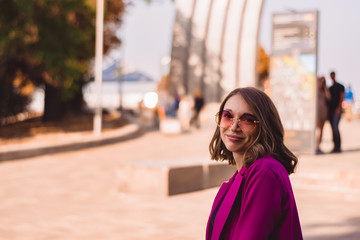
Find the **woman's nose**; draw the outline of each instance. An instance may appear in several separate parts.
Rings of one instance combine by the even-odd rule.
[[[231,131],[232,129],[233,131],[238,129],[239,128],[238,119],[233,119],[232,123],[230,127]]]

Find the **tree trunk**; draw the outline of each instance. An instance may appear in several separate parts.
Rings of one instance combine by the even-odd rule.
[[[71,112],[76,113],[80,113],[84,110],[85,100],[84,102],[83,92],[84,80],[80,79],[78,82],[79,86],[77,90],[74,95],[73,99],[70,101],[69,102],[69,108],[68,108]]]
[[[55,121],[59,120],[63,117],[64,111],[63,103],[61,97],[61,89],[48,84],[45,84],[45,91],[44,110],[43,121]]]

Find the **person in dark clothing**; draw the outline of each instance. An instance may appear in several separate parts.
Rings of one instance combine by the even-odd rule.
[[[204,99],[202,93],[200,89],[196,89],[194,95],[194,102],[193,115],[191,121],[191,125],[195,124],[196,128],[200,128],[200,123],[199,116],[200,112],[202,109],[204,105]]]
[[[344,86],[336,81],[336,76],[335,72],[330,72],[330,76],[333,82],[333,85],[329,88],[331,96],[330,102],[329,105],[329,120],[331,124],[332,131],[333,137],[334,148],[331,153],[337,153],[341,152],[341,140],[339,128],[339,123],[341,118],[342,110],[342,103],[344,99],[344,96],[345,90]]]

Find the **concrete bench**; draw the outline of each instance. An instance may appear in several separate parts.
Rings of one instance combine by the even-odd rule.
[[[220,186],[222,182],[226,181],[235,173],[236,169],[234,166],[230,166],[226,163],[220,163],[209,160],[198,161],[184,160],[172,160],[170,161],[144,161],[121,166],[118,171],[119,187],[120,192],[146,195],[169,196],[177,194],[200,190],[208,188]]]

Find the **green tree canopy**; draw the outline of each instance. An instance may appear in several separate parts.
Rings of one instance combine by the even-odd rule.
[[[71,107],[81,104],[82,98],[81,89],[85,81],[84,77],[88,72],[90,62],[94,56],[95,36],[95,0],[88,1],[84,0],[0,0],[0,85],[2,89],[0,99],[0,117],[13,114],[24,109],[23,108],[11,109],[11,99],[24,98],[19,90],[23,86],[30,82],[36,85],[44,84],[46,86],[45,93],[45,105],[44,120],[55,120]],[[116,36],[116,31],[119,26],[125,7],[123,1],[113,0],[107,0],[105,8],[104,51],[108,51],[113,47],[118,45],[120,41]],[[20,84],[14,84],[16,78]],[[26,103],[25,99],[21,103]],[[75,100],[79,104],[74,104]]]

